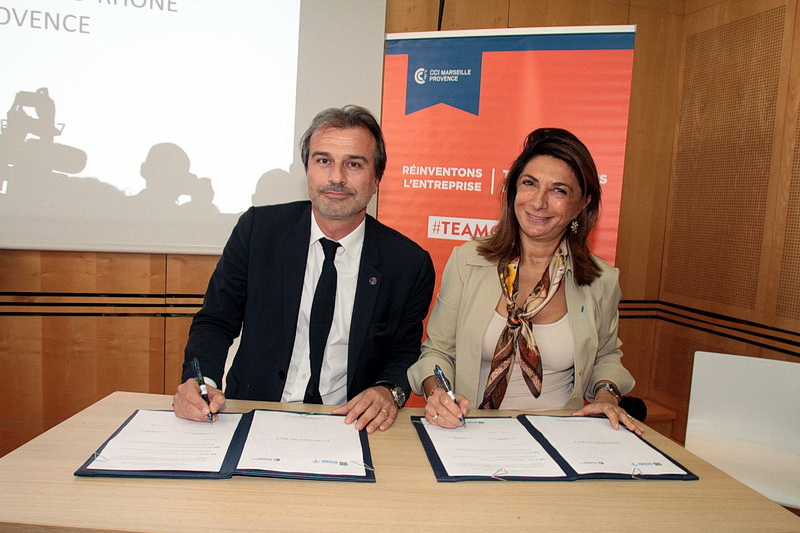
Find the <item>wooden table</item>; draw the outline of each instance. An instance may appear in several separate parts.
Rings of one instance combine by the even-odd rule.
[[[645,438],[699,476],[700,481],[586,480],[571,482],[506,482],[502,481],[437,483],[408,416],[422,413],[422,409],[405,409],[390,431],[369,436],[377,483],[314,481],[238,476],[228,479],[196,480],[97,478],[73,477],[73,473],[135,409],[170,409],[171,396],[116,392],[0,459],[0,531],[56,529],[148,531],[419,531],[424,532],[505,530],[582,531],[800,531],[799,518],[650,429]],[[300,406],[264,402],[228,401],[226,411],[248,411],[255,408],[299,410]],[[329,412],[329,406],[301,406],[312,412]]]

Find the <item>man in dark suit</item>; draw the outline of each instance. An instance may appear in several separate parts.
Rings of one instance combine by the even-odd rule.
[[[310,201],[250,208],[237,223],[209,283],[203,306],[193,320],[185,353],[183,380],[173,399],[176,416],[201,421],[222,408],[226,397],[273,401],[315,401],[342,406],[332,412],[346,415],[344,420],[370,432],[391,427],[410,390],[405,370],[419,357],[423,322],[430,305],[435,275],[429,254],[412,241],[366,214],[366,206],[376,191],[386,165],[385,145],[379,125],[368,111],[355,105],[319,113],[301,140],[301,156],[306,169]],[[312,302],[324,259],[322,237],[338,242],[333,261],[338,275],[333,318],[319,371],[309,361],[309,333]],[[209,404],[202,399],[189,362],[196,356],[209,384]],[[229,347],[241,331],[240,345],[228,372],[225,396],[219,388]]]

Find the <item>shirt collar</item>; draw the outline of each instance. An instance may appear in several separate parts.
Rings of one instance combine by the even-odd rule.
[[[359,259],[363,245],[365,233],[366,218],[349,234],[338,241],[345,253],[352,258]],[[311,217],[311,226],[309,246],[313,245],[317,241],[322,238],[327,238],[318,225],[312,212]]]

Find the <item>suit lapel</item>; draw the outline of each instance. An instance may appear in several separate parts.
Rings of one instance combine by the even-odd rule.
[[[586,381],[590,379],[594,362],[594,357],[589,357],[585,354],[596,353],[597,343],[592,341],[597,338],[597,329],[595,325],[594,308],[591,300],[587,298],[586,290],[574,283],[574,277],[569,277],[566,281],[565,291],[570,325],[573,334],[575,355],[574,360],[574,390],[582,397]]]
[[[383,275],[379,269],[380,263],[380,257],[377,230],[377,223],[369,214],[366,219],[364,241],[357,280],[352,320],[349,334],[347,383],[349,388],[353,380],[354,371],[358,366],[362,350],[369,327],[372,321],[373,313]]]
[[[308,253],[308,243],[310,236],[310,203],[298,219],[296,225],[284,233],[285,237],[280,245],[283,256],[283,274],[277,282],[282,283],[282,293],[285,310],[283,322],[284,332],[284,352],[287,368],[291,357],[296,334],[296,329]]]

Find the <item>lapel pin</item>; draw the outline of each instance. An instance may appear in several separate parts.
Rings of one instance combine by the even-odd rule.
[[[377,284],[377,278],[375,277],[371,277],[369,280],[370,285],[374,285],[373,286]]]

